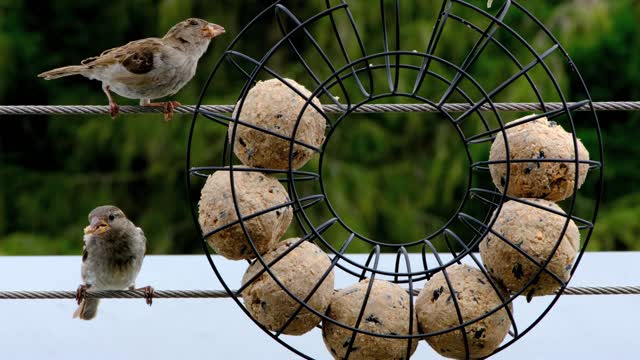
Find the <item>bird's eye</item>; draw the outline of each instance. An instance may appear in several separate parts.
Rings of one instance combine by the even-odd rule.
[[[115,219],[115,215],[111,214],[110,214],[108,218],[110,220],[108,221],[113,221]]]
[[[189,23],[189,25],[193,26],[197,26],[198,24],[199,23],[195,20],[190,20]]]

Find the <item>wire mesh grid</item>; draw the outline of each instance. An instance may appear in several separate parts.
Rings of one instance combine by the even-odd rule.
[[[412,345],[421,339],[456,331],[460,333],[467,359],[471,356],[465,328],[504,309],[511,323],[510,336],[494,353],[502,350],[531,330],[551,309],[569,283],[547,268],[572,220],[577,224],[584,238],[570,274],[575,272],[593,230],[602,190],[602,140],[597,118],[586,85],[569,56],[549,30],[521,5],[514,1],[501,1],[491,12],[469,1],[445,0],[436,14],[423,51],[404,46],[408,35],[401,32],[403,21],[400,1],[379,1],[380,38],[366,40],[359,31],[358,22],[351,8],[355,2],[326,0],[316,13],[303,20],[299,19],[286,1],[276,1],[252,19],[231,43],[209,77],[194,115],[189,138],[186,169],[192,214],[210,264],[227,292],[253,321],[269,335],[299,356],[312,358],[290,342],[283,332],[302,310],[309,311],[327,322],[352,331],[344,358],[350,358],[358,334],[407,340],[406,358],[410,357]],[[361,108],[383,100],[418,103],[438,109],[440,121],[448,122],[460,140],[459,150],[464,152],[468,162],[466,188],[452,216],[433,231],[420,239],[399,243],[377,240],[352,229],[341,213],[332,204],[323,172],[328,145],[342,123]],[[437,274],[442,273],[451,294],[457,293],[446,270],[465,259],[482,272],[503,303],[481,316],[465,321],[456,296],[452,297],[459,325],[430,333],[382,334],[359,328],[375,278],[403,285],[409,294],[409,328],[413,330],[414,290]],[[578,181],[574,182],[572,196],[563,202],[566,213],[508,194],[512,165],[520,163],[539,165],[546,163],[573,163],[577,180],[581,165],[587,165],[594,198],[579,204]],[[539,261],[491,228],[505,201],[515,201],[565,218],[563,229],[546,261]],[[260,80],[274,78],[305,100],[291,134],[284,134],[256,125],[243,117],[243,108],[250,89]],[[573,159],[540,157],[535,159],[511,157],[506,130],[542,118],[562,124],[572,135]],[[537,267],[537,273],[519,290],[505,296],[474,251],[487,234],[494,235]],[[355,325],[351,326],[333,319],[309,305],[309,300],[332,271],[341,271],[356,281],[370,279]],[[308,241],[314,242],[328,253],[332,262],[306,297],[299,297],[286,287],[272,270],[273,266],[301,244]],[[207,237],[238,225],[263,268],[235,291],[233,282],[216,263],[207,244]],[[278,331],[270,331],[254,318],[239,298],[249,285],[264,273],[268,274],[286,294],[300,304]],[[293,208],[300,239],[269,262],[258,250],[246,225],[251,219],[285,208]],[[234,123],[289,142],[289,165],[287,169],[245,167],[235,159],[234,150],[240,143]],[[237,220],[205,232],[199,227],[197,202],[201,181],[214,172],[228,173]],[[235,180],[240,172],[258,172],[276,177],[288,190],[289,201],[252,213],[241,213]],[[526,323],[519,322],[510,305],[520,295],[531,297],[527,290],[543,273],[557,281],[560,289],[539,317]],[[496,100],[524,100],[509,93],[512,86],[524,82],[528,85],[524,99],[538,103],[543,113],[510,123],[494,104]],[[298,140],[297,133],[305,112],[311,108],[323,116],[327,124],[326,139],[320,147]],[[506,77],[494,84],[479,80],[473,74],[483,54],[492,50],[504,58]],[[438,52],[452,26],[465,27],[466,36],[474,40],[468,52],[458,59],[448,59]],[[231,134],[221,145],[222,160],[219,166],[207,165],[212,146],[201,147],[196,142],[211,140],[210,124],[220,125]],[[202,101],[206,93],[223,90],[237,101],[233,115],[207,110]],[[298,68],[313,89],[310,96],[303,93],[287,77],[289,69],[270,66],[276,57],[285,57]],[[273,41],[260,49],[242,49],[242,40],[268,28],[277,30]],[[319,153],[318,162],[297,171],[292,165],[297,146]],[[578,154],[578,132],[589,132],[597,141],[597,148],[589,149],[595,160],[581,159]],[[570,69],[573,80],[573,98],[568,98],[554,73],[559,64]],[[537,35],[535,45],[524,37],[506,20],[512,17],[527,20]],[[505,140],[506,160],[487,160],[487,147],[500,134]],[[486,179],[491,165],[506,165],[502,192]],[[365,261],[359,261],[348,253],[356,242],[371,249]],[[381,253],[396,253],[394,267],[381,268]],[[335,228],[340,228],[345,240],[327,239],[326,232]],[[468,108],[457,113],[445,109],[452,102],[467,104]],[[316,99],[336,107],[336,115],[323,112]],[[577,119],[575,111],[586,106],[591,110]],[[561,107],[548,108],[551,100],[561,103]],[[412,261],[411,253],[419,254],[420,262]],[[341,56],[330,58],[328,48]],[[311,212],[321,206],[325,211]]]

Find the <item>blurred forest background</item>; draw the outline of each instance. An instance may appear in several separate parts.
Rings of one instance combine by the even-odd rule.
[[[177,115],[171,123],[163,123],[161,115],[122,115],[114,122],[107,116],[53,116],[3,117],[0,135],[0,255],[80,254],[87,213],[96,206],[109,203],[119,206],[147,233],[151,254],[202,252],[191,217],[185,189],[184,166],[191,116]],[[174,98],[185,104],[195,103],[216,61],[232,39],[270,1],[140,0],[83,1],[61,0],[54,1],[0,0],[0,105],[36,104],[53,105],[108,104],[99,83],[76,76],[47,82],[35,77],[38,73],[59,66],[74,64],[107,49],[139,38],[162,35],[175,23],[193,15],[225,26],[227,34],[215,40],[201,61],[195,78]],[[426,114],[361,116],[337,132],[329,149],[334,160],[327,171],[331,199],[352,226],[378,239],[391,241],[416,240],[429,229],[442,224],[457,206],[467,181],[467,160],[458,137],[446,121],[432,122]],[[569,53],[585,79],[594,101],[640,100],[640,3],[636,0],[561,0],[521,2],[552,30]],[[640,187],[640,146],[636,138],[640,133],[640,112],[599,113],[605,145],[605,194],[589,250],[640,250]],[[401,1],[402,49],[424,51],[441,5],[440,1]],[[469,27],[451,20],[435,53],[459,65],[480,35]],[[348,1],[369,52],[382,51],[380,11],[376,1]],[[196,128],[194,151],[199,165],[218,165],[226,128],[210,124]],[[505,67],[506,55],[491,46],[472,69],[474,77],[489,90],[518,69]],[[231,71],[219,74],[203,100],[207,104],[228,104],[236,102],[244,79]],[[260,55],[282,36],[272,16],[271,23],[261,24],[243,39],[241,47]],[[550,67],[570,101],[585,99],[569,65],[558,52],[549,58]],[[509,12],[505,20],[533,43],[540,54],[550,46],[543,33],[518,11]],[[316,87],[290,52],[271,59],[269,65],[312,89]],[[310,30],[332,59],[342,57],[327,20]],[[325,8],[325,0],[284,2],[302,20]],[[593,209],[598,172],[594,170],[577,200],[578,211]],[[535,101],[527,82],[517,82],[497,101]],[[598,142],[588,117],[576,115],[586,119],[578,134],[597,161]],[[495,36],[526,64],[533,58],[502,28]],[[340,26],[353,59],[359,49],[349,26]],[[324,63],[310,45],[303,48],[311,65],[320,68]],[[552,86],[540,85],[546,101],[558,101]],[[472,12],[455,5],[452,12],[473,18]],[[535,68],[531,74],[544,85],[544,74]],[[495,13],[504,2],[495,0],[489,12]],[[468,0],[486,10],[486,0]],[[137,104],[134,100],[116,98],[120,104]],[[408,85],[411,74],[402,73],[402,81]],[[388,14],[393,14],[393,1],[388,1]],[[477,25],[486,27],[486,20],[479,19]],[[443,74],[450,78],[452,74],[441,68]],[[317,166],[317,157],[308,166]]]

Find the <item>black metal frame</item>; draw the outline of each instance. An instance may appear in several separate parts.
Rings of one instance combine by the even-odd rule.
[[[287,343],[280,335],[300,310],[306,309],[328,321],[353,331],[347,354],[351,352],[356,333],[392,338],[407,339],[409,350],[413,341],[461,329],[504,308],[512,324],[511,339],[502,344],[494,353],[504,349],[532,329],[551,309],[568,284],[546,268],[572,219],[586,234],[571,274],[575,272],[593,231],[603,186],[603,149],[600,128],[586,85],[567,53],[545,26],[520,4],[507,0],[494,15],[463,0],[444,0],[425,52],[405,51],[401,49],[399,0],[395,0],[395,50],[390,48],[384,1],[380,0],[384,53],[368,54],[347,1],[341,0],[333,7],[330,0],[324,0],[326,8],[302,22],[281,1],[274,2],[249,22],[231,43],[211,73],[203,90],[191,125],[186,162],[187,185],[193,218],[210,265],[225,289],[252,320],[273,338],[298,355],[307,358],[311,357]],[[458,117],[441,110],[441,115],[454,126],[462,141],[469,161],[469,175],[466,193],[454,216],[442,227],[425,238],[410,243],[395,244],[376,241],[351,230],[331,205],[322,178],[325,148],[339,123],[359,107],[376,100],[389,97],[406,97],[441,108],[454,93],[465,99],[473,107]],[[575,216],[575,207],[578,184],[576,180],[566,214],[507,195],[511,164],[521,162],[568,162],[564,159],[507,159],[503,161],[474,160],[469,147],[476,144],[491,142],[498,133],[506,134],[508,128],[546,116],[550,119],[565,115],[573,138],[575,174],[577,180],[580,164],[589,164],[590,177],[597,177],[597,194],[589,220]],[[468,256],[483,273],[502,301],[502,305],[478,318],[464,322],[457,300],[453,298],[460,324],[452,328],[426,334],[400,335],[381,335],[358,329],[373,281],[378,275],[390,277],[393,282],[407,285],[411,298],[410,315],[415,312],[413,302],[415,282],[427,280],[438,272],[443,272],[450,291],[454,292],[446,268]],[[258,254],[257,259],[264,267],[254,278],[266,271],[285,292],[301,304],[296,312],[279,331],[273,332],[266,329],[252,317],[239,299],[240,294],[253,279],[233,292],[217,266],[206,243],[207,236],[239,223],[254,252],[258,252],[245,226],[245,221],[276,209],[292,206],[296,220],[302,232],[300,240],[268,264]],[[328,251],[333,260],[321,279],[336,267],[360,280],[367,277],[371,279],[356,325],[352,327],[335,321],[307,305],[307,301],[319,287],[321,280],[305,299],[298,298],[282,284],[269,268],[304,241],[313,241]],[[198,222],[197,200],[192,193],[192,176],[204,177],[215,171],[228,171],[232,185],[236,171],[256,171],[280,176],[290,195],[290,201],[253,214],[240,214],[235,186],[230,188],[239,220],[203,234]],[[233,148],[236,141],[235,126],[229,143],[225,141],[221,166],[193,166],[191,159],[192,143],[199,116],[225,126],[235,122],[289,141],[290,145],[289,170],[238,168],[234,166]],[[517,201],[565,217],[566,223],[549,259],[541,263],[491,229],[495,219],[490,216],[493,211],[499,211],[506,200]],[[278,79],[306,100],[290,138],[242,121],[242,109],[249,90],[262,72]],[[504,297],[482,263],[472,251],[489,231],[539,267],[537,274],[515,295]],[[508,307],[543,271],[559,282],[560,290],[540,316],[523,330],[519,330],[514,316]],[[246,80],[238,98],[235,117],[203,110],[199,106],[223,62],[231,64]],[[525,78],[543,109],[544,113],[517,123],[504,124],[500,112],[496,110],[492,98],[521,77]],[[519,71],[493,90],[487,91],[467,72],[489,44],[494,44]],[[464,25],[481,35],[460,67],[434,55],[447,22],[452,20]],[[272,55],[285,45],[289,47],[316,85],[311,96],[305,96],[279,74],[266,66]],[[283,36],[260,60],[235,50],[237,44],[255,23],[273,17]],[[596,160],[580,160],[573,111],[584,104],[591,105],[592,127],[597,134],[599,146]],[[573,71],[586,97],[571,107],[552,72],[544,61],[546,57],[559,51]],[[327,139],[320,149],[294,139],[304,110],[310,105],[326,118],[328,126]],[[541,54],[503,20],[510,11],[520,13],[536,24],[554,45]],[[347,65],[337,69],[310,32],[309,27],[323,18],[330,18],[333,34]],[[564,105],[562,110],[547,111],[542,95],[528,72],[536,66],[541,66]],[[489,164],[507,164],[506,185],[502,192],[495,189],[472,187],[473,174],[489,172]],[[323,79],[316,75],[291,38],[302,35],[320,55],[332,75]],[[300,145],[320,153],[318,172],[291,169],[294,145]],[[339,12],[346,13],[362,56],[352,61],[333,16]],[[494,36],[499,29],[508,33],[536,59],[523,66],[509,48]],[[426,78],[443,83],[448,88],[436,102],[418,94]],[[364,263],[359,263],[345,254],[354,240],[371,244],[372,250]],[[337,223],[350,234],[338,249],[323,237],[323,232]],[[312,100],[324,95],[344,110],[334,122]],[[471,114],[478,116],[486,130],[468,137],[460,126]],[[327,206],[333,216],[316,225],[305,209],[319,204]],[[377,269],[382,249],[396,251],[395,269],[391,271]],[[401,92],[398,85],[400,71],[413,71],[417,73],[412,92]],[[484,29],[454,12],[454,7],[463,7],[489,22]],[[296,183],[320,182],[321,194],[301,195]],[[466,213],[465,206],[474,201],[486,208],[486,216],[481,220]],[[471,239],[463,239],[448,227],[455,221],[466,226],[475,234]],[[346,80],[356,81],[362,101],[353,104],[344,84]],[[382,92],[375,88],[372,73],[381,70],[386,72],[388,87]],[[432,241],[437,238],[443,240],[453,257],[449,262],[442,259]],[[471,83],[483,97],[476,101],[458,86],[463,80]],[[452,80],[430,69],[434,63],[452,69],[456,74]],[[493,129],[479,108],[487,103],[499,126]],[[421,263],[412,265],[407,248],[420,246]],[[330,91],[337,87],[345,95],[345,103],[338,102]],[[402,63],[401,58],[416,57],[422,62],[420,66]],[[437,264],[427,264],[428,252],[435,256]],[[237,60],[253,66],[248,72]],[[462,336],[468,358],[469,352],[466,336]],[[288,30],[285,21],[292,22],[295,26]],[[400,270],[401,258],[405,264],[405,271]],[[505,135],[505,147],[509,155],[509,145]],[[455,252],[456,243],[463,251]],[[383,63],[371,63],[382,58]]]

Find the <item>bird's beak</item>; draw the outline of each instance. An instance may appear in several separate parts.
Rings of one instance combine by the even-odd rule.
[[[210,23],[209,24],[204,27],[203,26],[202,32],[204,37],[211,39],[216,37],[225,33],[225,29],[221,26],[216,24]]]
[[[84,228],[84,234],[90,234],[97,235],[101,234],[105,232],[109,229],[109,224],[105,221],[96,217],[92,217],[90,225]]]

